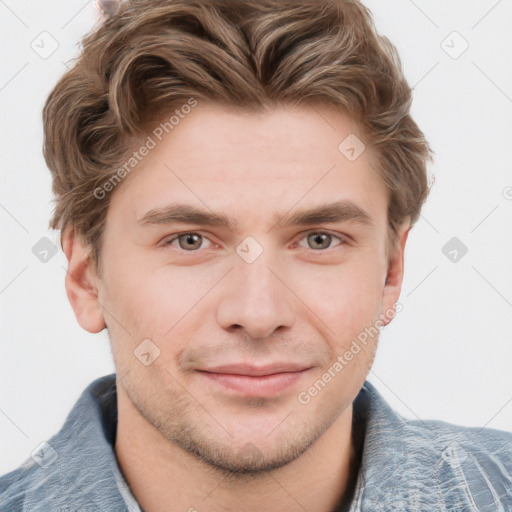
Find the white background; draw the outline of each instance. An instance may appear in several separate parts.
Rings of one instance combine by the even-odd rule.
[[[512,241],[512,172],[511,161],[512,129],[512,0],[385,0],[365,0],[365,4],[373,11],[378,29],[398,47],[408,81],[414,88],[413,116],[436,152],[432,173],[437,178],[422,217],[410,235],[406,255],[406,272],[401,301],[404,309],[382,335],[377,359],[369,378],[394,408],[408,418],[439,419],[464,425],[512,430]],[[71,58],[78,55],[78,41],[100,18],[92,1],[57,0],[52,2],[0,0],[0,34],[2,57],[0,74],[1,142],[0,228],[2,244],[0,274],[1,347],[0,358],[0,475],[18,466],[40,442],[49,439],[60,427],[82,390],[94,379],[114,371],[106,332],[93,336],[79,328],[64,290],[66,261],[61,251],[46,263],[39,262],[31,248],[45,235],[58,244],[57,234],[46,229],[52,209],[50,174],[43,161],[41,110],[45,100]],[[455,264],[443,254],[442,248],[454,235],[468,247],[468,253]],[[56,51],[46,59],[41,58],[30,46],[51,44],[44,30],[59,43]],[[459,58],[451,58],[463,48],[463,37],[470,46]]]

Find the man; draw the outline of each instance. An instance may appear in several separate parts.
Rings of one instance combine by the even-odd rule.
[[[44,110],[45,157],[53,176],[56,210],[50,226],[61,230],[62,247],[69,263],[65,287],[79,325],[92,334],[108,329],[117,374],[95,380],[83,393],[60,432],[21,467],[0,479],[1,510],[289,511],[396,510],[512,510],[512,435],[498,430],[467,428],[438,421],[408,421],[392,410],[366,378],[375,358],[379,329],[390,322],[398,309],[406,239],[427,195],[426,163],[431,157],[430,147],[409,113],[412,92],[403,77],[398,56],[390,42],[375,32],[370,12],[358,1],[134,0],[83,40],[82,55],[51,92]]]

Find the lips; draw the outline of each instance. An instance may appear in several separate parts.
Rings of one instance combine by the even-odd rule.
[[[278,363],[269,364],[257,366],[249,364],[233,364],[210,367],[206,369],[197,370],[201,375],[224,391],[228,390],[248,397],[253,397],[275,395],[284,391],[297,383],[310,368],[302,364]]]
[[[285,363],[272,363],[264,365],[237,364],[233,364],[210,367],[199,370],[210,373],[223,374],[241,375],[254,377],[258,377],[283,373],[291,373],[300,372],[309,369],[310,367],[306,365]]]

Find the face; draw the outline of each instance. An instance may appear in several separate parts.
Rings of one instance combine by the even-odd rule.
[[[369,337],[349,361],[344,355],[367,327],[387,323],[400,291],[405,228],[400,234],[396,249],[388,251],[387,191],[377,174],[369,147],[354,161],[338,148],[350,133],[362,137],[358,128],[346,115],[324,108],[280,108],[264,114],[245,114],[201,103],[150,151],[130,177],[113,192],[108,212],[101,253],[102,277],[91,276],[91,292],[82,297],[67,289],[81,327],[95,333],[107,325],[122,396],[131,401],[147,420],[169,440],[208,463],[226,471],[255,473],[284,465],[306,451],[316,438],[347,411],[369,372],[377,345],[377,336]]]

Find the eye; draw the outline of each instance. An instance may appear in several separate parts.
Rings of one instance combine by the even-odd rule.
[[[337,239],[340,243],[338,245],[342,245],[343,240],[339,237],[327,232],[309,232],[302,240],[306,240],[310,248],[316,250],[321,250],[331,248],[330,246],[333,239]]]
[[[167,245],[172,245],[177,240],[179,248],[185,251],[189,252],[193,252],[200,249],[203,241],[208,239],[202,235],[192,232],[178,234],[164,243]]]
[[[165,245],[169,245],[187,252],[194,252],[200,249],[210,247],[211,243],[208,238],[198,233],[193,232],[179,233],[165,242]],[[328,232],[317,231],[308,233],[300,240],[298,245],[305,247],[300,242],[305,239],[309,248],[316,251],[320,251],[331,248],[332,241],[337,239],[339,243],[336,245],[340,245],[344,242],[342,238]],[[203,247],[203,242],[208,241],[209,245]],[[176,241],[178,245],[175,244]]]

